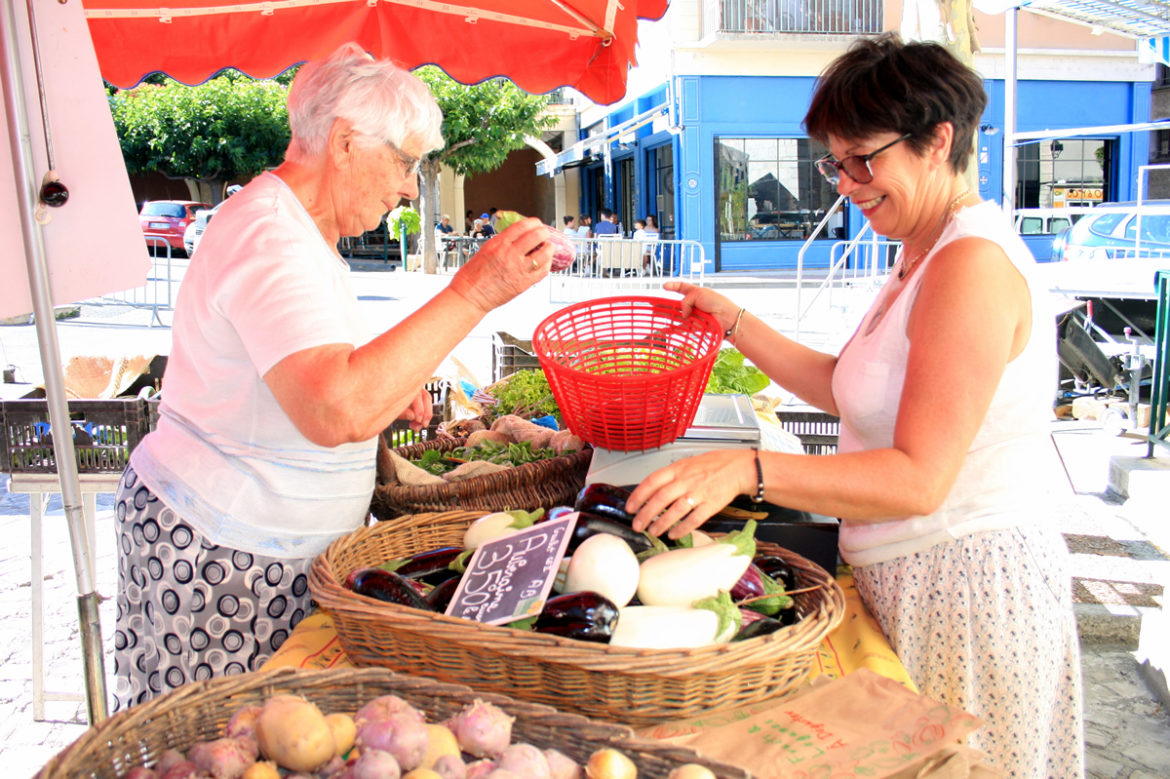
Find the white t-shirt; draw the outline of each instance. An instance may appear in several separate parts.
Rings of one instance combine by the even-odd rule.
[[[997,242],[1027,281],[1032,302],[1031,335],[1022,353],[1009,362],[953,486],[939,510],[928,516],[892,517],[887,521],[867,524],[843,522],[839,538],[841,557],[852,565],[868,565],[911,554],[967,534],[1040,522],[1050,515],[1060,486],[1059,462],[1048,432],[1057,384],[1055,320],[1044,286],[1035,277],[1035,260],[997,204],[988,201],[959,211],[922,264],[930,262],[941,247],[969,235]],[[870,332],[866,332],[890,289],[884,289],[838,360],[831,383],[841,419],[839,453],[892,447],[910,345],[905,329],[924,274],[921,268]]]
[[[315,556],[337,537],[364,524],[375,480],[376,439],[329,448],[310,442],[296,429],[262,379],[283,358],[308,348],[335,343],[359,345],[368,340],[345,262],[328,245],[303,207],[281,178],[266,172],[220,207],[183,279],[175,310],[172,352],[168,359],[158,425],[132,453],[131,463],[144,482],[181,517],[216,544],[274,557],[299,558]]]

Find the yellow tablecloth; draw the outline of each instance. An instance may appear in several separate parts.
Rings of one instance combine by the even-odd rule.
[[[866,668],[896,681],[915,692],[916,688],[871,615],[866,610],[854,585],[852,574],[842,572],[836,578],[845,595],[845,613],[840,625],[822,641],[810,677],[823,676],[834,679],[860,668]],[[317,611],[300,622],[280,649],[262,668],[291,667],[314,669],[353,667],[338,638],[331,615],[324,611]]]

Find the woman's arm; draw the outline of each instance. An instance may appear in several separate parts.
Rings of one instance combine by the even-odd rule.
[[[329,344],[293,353],[276,364],[264,377],[281,407],[306,438],[324,447],[365,440],[377,435],[409,408],[415,418],[423,384],[431,379],[438,365],[489,311],[515,297],[548,273],[552,252],[544,225],[537,218],[519,222],[485,244],[455,276],[447,287],[396,326],[356,349],[348,344]]]
[[[724,296],[708,288],[695,286],[685,282],[667,282],[663,288],[682,294],[683,315],[687,316],[694,307],[714,315],[724,331],[734,330],[729,339],[751,362],[774,381],[806,402],[833,414],[837,414],[830,387],[836,356],[815,351],[780,334],[745,309],[740,317],[740,307]]]
[[[965,239],[946,246],[924,270],[925,276],[907,327],[911,345],[893,447],[831,456],[805,456],[766,452],[760,454],[766,498],[776,505],[861,522],[932,513],[945,500],[986,413],[1007,363],[1024,349],[1031,329],[1030,297],[1023,277],[996,245],[982,239]],[[657,534],[669,528],[671,537],[683,536],[740,494],[756,495],[757,475],[753,451],[725,450],[679,461],[648,476],[634,491],[626,507],[637,514],[634,526]]]

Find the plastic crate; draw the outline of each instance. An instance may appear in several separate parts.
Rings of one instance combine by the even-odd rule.
[[[497,332],[492,335],[492,383],[521,370],[540,370],[541,366],[534,352],[531,340],[521,340],[505,332]]]
[[[806,453],[818,455],[836,453],[837,449],[840,423],[838,417],[819,411],[792,411],[778,410],[775,415],[785,429],[799,438]]]
[[[79,473],[117,473],[123,470],[133,449],[150,430],[149,417],[145,402],[137,398],[103,400],[69,400],[68,405]],[[0,470],[9,473],[57,473],[57,467],[46,399],[4,401],[0,406],[0,444],[3,448],[4,462]]]

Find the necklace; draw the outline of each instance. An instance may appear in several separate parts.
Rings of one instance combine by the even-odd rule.
[[[953,218],[959,203],[971,193],[969,188],[964,188],[957,196],[950,201],[928,246],[908,262],[904,261],[899,261],[898,279],[903,280],[935,246],[947,224]]]

